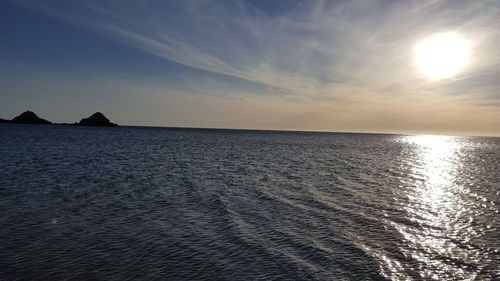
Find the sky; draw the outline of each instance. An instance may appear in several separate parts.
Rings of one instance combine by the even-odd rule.
[[[354,1],[300,0],[275,1],[261,0],[138,0],[134,1],[102,0],[71,1],[55,0],[8,0],[0,2],[0,118],[10,119],[26,110],[32,110],[43,118],[56,122],[74,122],[99,110],[117,124],[156,126],[358,132],[500,136],[500,9],[500,0],[415,0],[411,1],[365,0]],[[422,72],[415,55],[416,46],[425,39],[443,33],[457,34],[469,43],[470,53],[463,67],[450,77],[436,79]]]

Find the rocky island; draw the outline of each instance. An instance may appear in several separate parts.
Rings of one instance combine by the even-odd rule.
[[[50,121],[43,119],[39,117],[34,113],[30,111],[27,111],[11,120],[10,123],[27,124],[53,124]]]
[[[38,116],[32,111],[27,111],[16,117],[11,120],[0,119],[0,123],[26,124],[35,124],[58,125],[71,125],[88,126],[111,127],[115,127],[119,125],[113,123],[100,112],[97,112],[87,118],[83,118],[80,122],[71,124],[55,124]]]
[[[83,126],[118,126],[117,124],[113,123],[100,112],[97,112],[90,116],[91,117],[81,119],[81,120],[78,124],[78,125]]]

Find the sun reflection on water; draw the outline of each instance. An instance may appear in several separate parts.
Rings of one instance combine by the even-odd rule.
[[[405,242],[400,247],[401,252],[411,261],[411,270],[424,280],[447,280],[451,279],[472,280],[476,277],[482,252],[469,241],[481,234],[479,228],[474,226],[474,219],[477,215],[473,207],[478,203],[471,194],[470,188],[461,184],[458,179],[466,145],[464,139],[459,137],[439,136],[406,136],[404,141],[409,149],[405,164],[408,169],[409,175],[406,184],[406,198],[400,208],[406,215],[408,223],[396,222],[389,222],[402,236]]]
[[[434,224],[440,225],[452,223],[450,215],[455,214],[461,210],[459,208],[460,202],[457,194],[461,192],[462,187],[456,184],[457,168],[460,164],[460,158],[461,142],[457,141],[455,137],[439,136],[412,136],[409,140],[410,143],[416,146],[417,165],[412,165],[412,174],[421,178],[415,185],[417,188],[414,193],[409,195],[412,202],[421,206],[425,206],[425,210],[420,210],[422,218]]]

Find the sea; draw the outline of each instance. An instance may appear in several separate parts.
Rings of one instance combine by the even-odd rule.
[[[410,135],[301,132],[143,127],[98,128],[94,127],[2,124],[0,128],[0,280],[500,280],[500,138]]]

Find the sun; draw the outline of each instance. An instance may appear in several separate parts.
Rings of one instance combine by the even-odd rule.
[[[443,79],[451,77],[458,73],[461,70],[469,63],[470,47],[470,41],[453,32],[446,33],[439,33],[421,41],[415,46],[415,57],[418,68],[424,74],[434,79]]]

